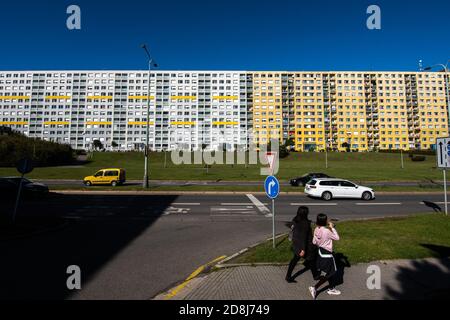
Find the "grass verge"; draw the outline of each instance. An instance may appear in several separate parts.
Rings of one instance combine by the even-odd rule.
[[[280,180],[286,181],[309,172],[323,172],[331,176],[349,179],[356,182],[363,181],[411,181],[442,180],[442,172],[436,168],[436,161],[434,156],[427,156],[424,162],[413,162],[405,156],[404,161],[404,169],[400,169],[401,163],[400,155],[383,153],[339,153],[333,152],[328,155],[329,168],[325,169],[325,153],[292,153],[286,158],[280,160],[280,170],[277,176]],[[264,181],[264,177],[260,173],[261,165],[214,165],[207,171],[204,165],[175,165],[171,160],[171,154],[151,153],[150,158],[150,173],[151,179],[160,180],[212,180],[245,181]],[[144,158],[142,153],[132,152],[108,153],[95,153],[88,163],[79,166],[51,167],[36,168],[27,176],[32,179],[71,179],[80,180],[84,177],[90,175],[103,168],[119,167],[127,170],[127,180],[142,179],[143,174]],[[0,176],[14,176],[18,175],[16,168],[0,168]]]
[[[389,218],[373,220],[339,222],[336,227],[341,237],[340,241],[335,242],[335,252],[343,253],[348,259],[350,263],[357,263],[381,260],[404,259],[416,259],[430,257],[450,256],[450,217],[440,214],[422,214],[403,218]],[[266,242],[253,248],[232,260],[228,263],[288,263],[292,257],[291,243],[285,236],[278,239],[276,249],[272,249],[272,241]]]

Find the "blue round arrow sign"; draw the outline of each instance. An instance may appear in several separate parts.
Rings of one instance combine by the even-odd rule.
[[[270,199],[274,199],[278,197],[280,190],[280,186],[279,182],[276,177],[272,176],[270,176],[266,178],[264,185],[265,191],[267,195]]]

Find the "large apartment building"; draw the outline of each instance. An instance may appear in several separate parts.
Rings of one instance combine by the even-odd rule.
[[[0,72],[0,126],[7,126],[28,136],[68,144],[77,149],[90,149],[94,140],[100,140],[107,149],[128,150],[142,149],[146,140],[147,120],[150,124],[150,148],[155,150],[192,149],[246,149],[251,142],[257,145],[266,144],[272,139],[292,140],[298,151],[317,151],[325,149],[366,151],[388,149],[433,149],[436,137],[448,136],[448,115],[445,74],[440,72],[260,72],[238,71],[158,71],[150,73],[150,85],[148,71],[14,71]],[[150,102],[150,111],[147,115],[147,102]]]

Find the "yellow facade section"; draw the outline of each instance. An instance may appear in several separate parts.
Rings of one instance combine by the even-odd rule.
[[[446,92],[446,87],[444,73],[437,72],[439,73],[422,73],[417,76],[418,112],[418,119],[420,131],[419,142],[422,148],[429,148],[436,143],[436,137],[448,137],[448,131],[447,109]]]
[[[253,75],[252,85],[253,89],[252,113],[253,123],[253,137],[251,137],[253,141],[256,145],[262,145],[270,143],[271,139],[281,140],[283,131],[282,126],[283,115],[282,114],[282,92],[281,73],[277,72],[255,72]]]
[[[299,151],[321,151],[325,149],[340,151],[350,150],[355,151],[429,149],[434,148],[436,137],[448,136],[448,122],[445,74],[436,72],[269,72],[252,72],[251,117],[254,137],[253,142],[257,144],[266,144],[273,138],[283,137],[282,142],[289,137],[293,137],[295,149]]]
[[[293,105],[294,119],[294,125],[295,129],[294,136],[295,148],[299,151],[319,151],[324,150],[326,146],[326,142],[324,120],[323,92],[322,79],[322,75],[317,73],[297,73],[293,75],[293,83],[294,101]]]

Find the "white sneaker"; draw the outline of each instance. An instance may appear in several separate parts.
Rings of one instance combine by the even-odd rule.
[[[327,292],[329,295],[341,295],[341,291],[338,290],[334,288],[332,289],[328,289]]]
[[[316,291],[315,287],[309,287],[309,290],[311,295],[314,300],[316,299]]]

